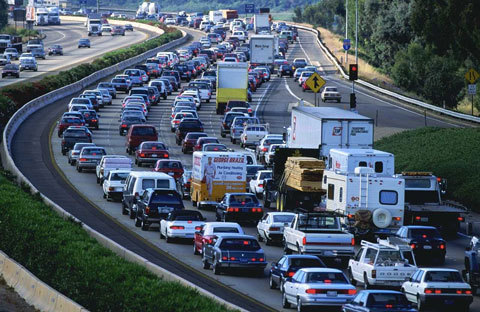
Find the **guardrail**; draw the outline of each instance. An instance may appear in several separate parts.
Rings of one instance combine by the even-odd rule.
[[[480,123],[480,117],[473,116],[449,110],[408,97],[385,89],[377,86],[366,81],[360,79],[355,82],[361,85],[382,94],[404,102],[430,110],[445,115],[459,119],[476,123]],[[320,33],[318,30],[295,24],[291,24],[300,29],[305,30],[316,34],[317,43],[325,54],[330,60],[338,70],[343,78],[348,79],[348,76],[334,55],[330,51],[322,42],[320,39]]]
[[[43,201],[59,214],[63,219],[72,219],[79,222],[87,233],[98,241],[102,245],[128,261],[134,262],[141,265],[164,280],[177,282],[185,286],[193,288],[203,295],[212,299],[228,308],[240,311],[247,311],[239,307],[226,301],[210,292],[205,290],[175,274],[168,271],[127,249],[90,227],[86,225],[69,213],[46,196],[38,192],[38,190],[22,173],[16,166],[11,154],[11,143],[16,131],[27,118],[37,111],[65,97],[67,97],[104,78],[153,56],[158,52],[167,50],[187,42],[191,37],[182,30],[183,37],[134,57],[94,73],[84,78],[77,82],[48,93],[29,102],[17,111],[8,122],[2,136],[2,145],[0,151],[2,163],[5,169],[10,171],[15,175],[18,182],[23,182],[30,186],[32,193],[39,193]]]

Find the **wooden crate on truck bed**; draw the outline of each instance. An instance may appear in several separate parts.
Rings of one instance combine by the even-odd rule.
[[[285,167],[285,174],[284,176],[286,185],[300,191],[311,192],[322,191],[322,185],[323,169],[325,168],[325,164],[323,161],[309,157],[288,157]]]

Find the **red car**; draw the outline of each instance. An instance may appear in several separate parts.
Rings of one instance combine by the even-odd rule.
[[[63,117],[59,123],[58,126],[58,137],[61,137],[63,133],[68,127],[73,126],[83,126],[85,125],[83,121],[80,118],[76,117]]]
[[[306,83],[307,82],[303,82],[302,85],[302,91],[304,92],[311,89],[310,88]]]
[[[202,148],[204,144],[211,143],[220,143],[218,139],[215,137],[201,137],[199,138],[198,138],[194,148],[195,151],[202,151]]]
[[[215,239],[222,233],[228,235],[232,235],[238,234],[242,235],[245,233],[239,224],[230,222],[207,222],[202,228],[200,231],[196,231],[194,235],[194,254],[197,255],[203,253],[203,246],[208,243],[209,244]]]
[[[130,156],[135,151],[142,142],[149,141],[158,141],[158,133],[154,125],[138,124],[131,126],[128,131],[126,139],[126,151]]]
[[[193,151],[198,138],[204,137],[208,137],[207,133],[201,132],[189,132],[182,141],[182,152],[185,154],[190,151]]]
[[[177,180],[181,178],[184,172],[183,166],[180,160],[158,160],[155,165],[153,171],[158,172],[162,172],[167,174],[173,177]]]
[[[156,163],[160,159],[169,159],[169,153],[167,147],[161,142],[151,141],[147,141],[141,143],[139,147],[135,153],[135,164],[141,167],[145,163],[151,164]]]

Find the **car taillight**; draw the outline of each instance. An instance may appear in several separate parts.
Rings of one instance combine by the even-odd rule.
[[[165,158],[169,158],[169,154],[167,153],[166,153],[162,156]]]
[[[228,210],[226,211],[231,212],[239,212],[239,208],[232,208],[230,207],[226,209]]]
[[[415,249],[417,247],[416,244],[412,243],[411,245],[410,243],[410,247],[413,249]]]
[[[87,161],[87,159],[85,158],[80,158],[79,161]]]
[[[424,290],[425,294],[432,294],[434,291],[434,289],[428,289],[428,288]]]
[[[175,230],[183,230],[184,228],[184,226],[170,226],[170,229]]]
[[[148,214],[150,213],[150,208],[151,207],[147,206],[145,208],[145,213]]]
[[[351,240],[351,245],[354,246],[355,244],[355,240],[353,237]]]
[[[252,208],[252,212],[262,212],[262,208]]]
[[[401,221],[402,218],[400,217],[393,217],[393,220],[397,221]]]
[[[465,221],[465,218],[463,217],[457,217],[457,219],[460,223],[461,222]]]
[[[416,216],[415,219],[416,221],[420,221],[421,219],[421,217],[420,216]]]
[[[197,231],[199,231],[203,228],[200,226],[196,226],[195,229]]]
[[[467,294],[472,294],[472,291],[470,290],[465,290],[464,293]]]
[[[144,153],[140,153],[140,157],[143,157],[141,158],[145,157],[145,154]]]
[[[253,262],[257,261],[257,259],[255,258],[251,258],[252,263]]]
[[[442,292],[442,290],[440,289],[435,289],[434,292],[436,294],[441,294]]]
[[[320,294],[324,292],[320,289],[306,289],[305,292],[309,294]]]
[[[97,122],[97,120],[95,119],[90,120],[93,122]]]
[[[266,152],[268,149],[264,147],[262,150],[264,152]]]
[[[234,261],[237,259],[234,257],[230,257],[229,261],[230,259],[230,261]]]
[[[280,227],[270,227],[269,230],[272,231],[280,231]]]
[[[349,294],[347,295],[354,295],[358,292],[357,291],[356,289],[349,289],[347,293]]]
[[[440,244],[439,248],[442,250],[446,249],[445,248],[445,245],[444,244]]]
[[[114,191],[114,187],[109,187],[108,190],[110,191]]]
[[[259,184],[258,187],[263,187],[263,184]]]
[[[372,278],[376,278],[376,270],[372,270],[371,273]]]

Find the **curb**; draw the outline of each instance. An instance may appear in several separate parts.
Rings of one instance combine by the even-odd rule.
[[[158,52],[167,50],[182,44],[188,41],[191,36],[181,29],[183,37],[175,40],[137,56],[96,72],[84,78],[77,82],[53,91],[33,100],[26,104],[14,114],[7,124],[3,133],[0,151],[0,155],[3,167],[7,170],[11,171],[16,177],[17,182],[21,183],[25,183],[29,185],[33,194],[39,193],[45,204],[48,205],[64,219],[72,219],[79,223],[87,233],[103,246],[109,249],[119,256],[131,262],[139,264],[157,276],[168,281],[177,282],[182,285],[193,288],[201,294],[212,299],[218,303],[227,307],[227,308],[239,311],[247,311],[186,280],[175,274],[170,272],[127,249],[105,236],[91,228],[69,213],[46,196],[38,192],[37,188],[26,178],[16,166],[11,154],[11,143],[16,131],[24,121],[31,115],[40,109],[57,101],[58,99],[66,97],[79,91],[89,85],[116,72],[148,58],[154,55]],[[70,310],[82,312],[86,310]],[[48,307],[48,302],[44,304]],[[12,278],[15,279],[15,273]]]
[[[63,295],[40,280],[28,270],[9,257],[4,252],[0,251],[0,273],[6,282],[8,286],[12,287],[27,303],[42,311],[48,311],[69,312],[73,311],[78,312],[87,312],[87,310],[77,303]]]

